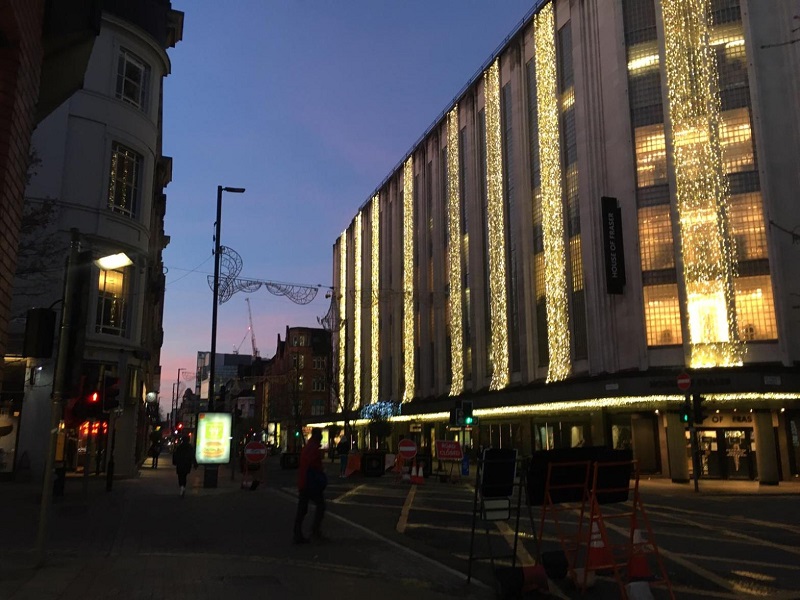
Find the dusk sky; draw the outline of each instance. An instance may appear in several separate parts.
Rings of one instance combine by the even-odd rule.
[[[219,308],[217,352],[251,354],[246,298],[250,298],[257,345],[262,357],[273,357],[279,333],[283,339],[287,326],[319,326],[316,319],[329,309],[325,293],[332,284],[332,246],[358,210],[453,99],[530,10],[533,0],[234,0],[172,0],[173,8],[185,12],[183,41],[168,52],[173,70],[164,83],[164,154],[173,157],[173,179],[167,188],[166,234],[172,238],[163,255],[167,273],[160,400],[166,413],[179,368],[185,368],[192,378],[181,382],[192,386],[197,352],[210,350],[212,295],[206,276],[213,274],[213,241],[217,186],[245,187],[246,194],[224,194],[221,243],[241,254],[244,266],[240,277],[321,286],[317,299],[304,307],[262,289],[252,294],[238,293]]]

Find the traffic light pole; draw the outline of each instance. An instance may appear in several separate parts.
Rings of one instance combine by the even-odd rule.
[[[694,490],[697,494],[699,491],[699,472],[700,468],[699,449],[696,432],[696,427],[693,418],[690,418],[689,426],[691,449],[693,469]],[[689,394],[686,394],[686,403],[691,404],[691,398]]]
[[[48,448],[43,477],[39,522],[36,544],[36,564],[41,567],[44,563],[46,550],[47,524],[53,493],[53,480],[55,461],[55,454],[59,424],[63,416],[63,406],[66,384],[66,371],[73,338],[72,325],[72,314],[73,308],[71,298],[76,284],[80,245],[78,228],[71,228],[70,250],[66,267],[64,292],[56,361],[54,371],[51,399],[51,416]]]

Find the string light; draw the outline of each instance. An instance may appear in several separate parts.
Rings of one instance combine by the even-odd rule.
[[[347,238],[346,231],[341,234],[339,242],[340,248],[339,277],[340,275],[339,288],[339,323],[346,324],[346,305],[347,297],[346,293],[347,281]],[[338,388],[340,402],[344,405],[346,379],[345,375],[346,357],[346,326],[338,329],[338,372],[339,390]]]
[[[379,302],[376,300],[371,302],[371,336],[370,340],[371,348],[371,385],[370,402],[377,402],[379,398],[379,351],[380,347],[379,332]],[[379,260],[380,256],[379,219],[379,195],[377,194],[372,198],[371,217],[371,291],[374,298],[380,287],[380,269]]]
[[[503,196],[503,175],[500,106],[499,58],[484,72],[484,84],[486,127],[487,210],[489,281],[489,305],[491,337],[490,355],[493,368],[490,386],[491,391],[505,388],[509,382],[509,361],[507,299],[505,222]]]
[[[474,416],[485,419],[499,417],[503,418],[530,415],[541,415],[555,418],[559,415],[571,413],[584,413],[588,410],[615,409],[642,410],[674,410],[685,402],[685,395],[681,394],[663,395],[633,396],[590,398],[523,405],[505,406],[474,410]],[[736,404],[745,401],[762,401],[766,400],[781,401],[800,400],[800,393],[750,393],[704,394],[707,401],[716,404]],[[449,420],[449,412],[435,412],[422,414],[407,414],[390,417],[391,422],[440,422]],[[316,424],[315,426],[343,425],[342,421]],[[359,420],[354,423],[358,426],[368,425],[369,420]]]
[[[743,365],[744,346],[738,338],[733,281],[736,275],[736,261],[731,237],[728,213],[730,196],[724,171],[720,141],[720,101],[717,93],[718,77],[714,51],[710,44],[709,0],[662,0],[664,26],[665,60],[676,186],[676,195],[686,291],[686,310],[690,339],[690,366],[696,368]]]
[[[361,351],[362,329],[362,307],[364,303],[362,281],[362,212],[359,211],[356,216],[353,229],[354,283],[355,298],[353,310],[353,407],[359,407],[361,403]]]
[[[549,359],[547,383],[566,379],[571,372],[570,353],[570,335],[568,323],[566,266],[565,261],[566,251],[564,239],[562,178],[560,160],[559,109],[556,74],[555,28],[552,3],[548,3],[534,18],[534,38],[540,160],[545,282],[545,296]]]
[[[414,313],[413,240],[414,225],[413,220],[413,157],[409,156],[403,167],[403,314],[404,380],[403,402],[407,402],[414,398],[414,386],[415,382],[414,361],[415,340],[414,335]]]
[[[464,374],[462,306],[463,292],[462,288],[460,224],[460,199],[459,176],[460,170],[458,140],[459,129],[458,104],[447,115],[447,175],[448,221],[449,241],[448,248],[449,270],[449,298],[450,318],[449,329],[451,345],[451,358],[452,380],[450,390],[450,396],[458,396],[463,392]]]

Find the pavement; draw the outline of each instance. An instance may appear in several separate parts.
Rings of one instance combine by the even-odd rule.
[[[158,469],[149,469],[149,459],[137,478],[114,481],[112,491],[107,493],[105,477],[68,477],[65,496],[55,499],[48,521],[44,563],[37,566],[36,538],[41,490],[34,484],[0,482],[0,600],[142,599],[243,597],[352,599],[365,594],[385,600],[436,600],[458,596],[468,600],[495,598],[495,590],[475,578],[468,584],[464,574],[403,544],[402,535],[392,540],[336,513],[336,506],[329,502],[323,528],[328,541],[297,545],[292,543],[292,526],[297,499],[293,492],[296,471],[280,470],[277,458],[270,458],[259,477],[265,482],[253,491],[242,488],[240,476],[221,466],[215,488],[203,488],[203,468],[191,474],[186,497],[180,497],[169,455],[163,454]],[[763,496],[800,493],[800,481],[793,480],[771,487],[748,481],[700,481],[700,495]],[[643,495],[695,495],[693,484],[672,484],[668,479],[652,478],[639,481]],[[325,463],[331,481],[338,476],[338,463]],[[461,484],[470,486],[474,480],[473,475]]]
[[[163,454],[158,469],[143,467],[138,478],[114,481],[112,492],[105,491],[105,477],[88,477],[88,493],[83,495],[84,478],[68,477],[64,497],[55,499],[48,522],[45,563],[38,567],[35,546],[41,491],[36,485],[0,482],[0,514],[4,515],[0,529],[0,600],[138,599],[243,597],[352,599],[367,594],[387,600],[435,600],[456,597],[478,600],[495,597],[492,589],[478,581],[467,584],[464,574],[338,515],[329,502],[323,528],[328,540],[297,545],[292,542],[292,529],[297,497],[291,492],[296,471],[280,471],[277,459],[268,460],[262,478],[266,481],[254,491],[242,488],[240,474],[232,477],[226,466],[220,469],[216,488],[203,488],[203,467],[190,474],[186,497],[179,496],[176,477],[167,454]],[[338,465],[325,464],[331,478],[338,477]],[[311,512],[304,523],[309,532]]]

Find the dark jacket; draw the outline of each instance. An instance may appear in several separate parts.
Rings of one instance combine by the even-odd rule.
[[[343,439],[336,445],[337,454],[342,455],[349,453],[350,445],[347,440]]]
[[[173,455],[172,462],[176,467],[177,472],[187,473],[191,470],[192,466],[197,466],[195,455],[195,451],[193,445],[187,442],[183,442],[175,450]]]

